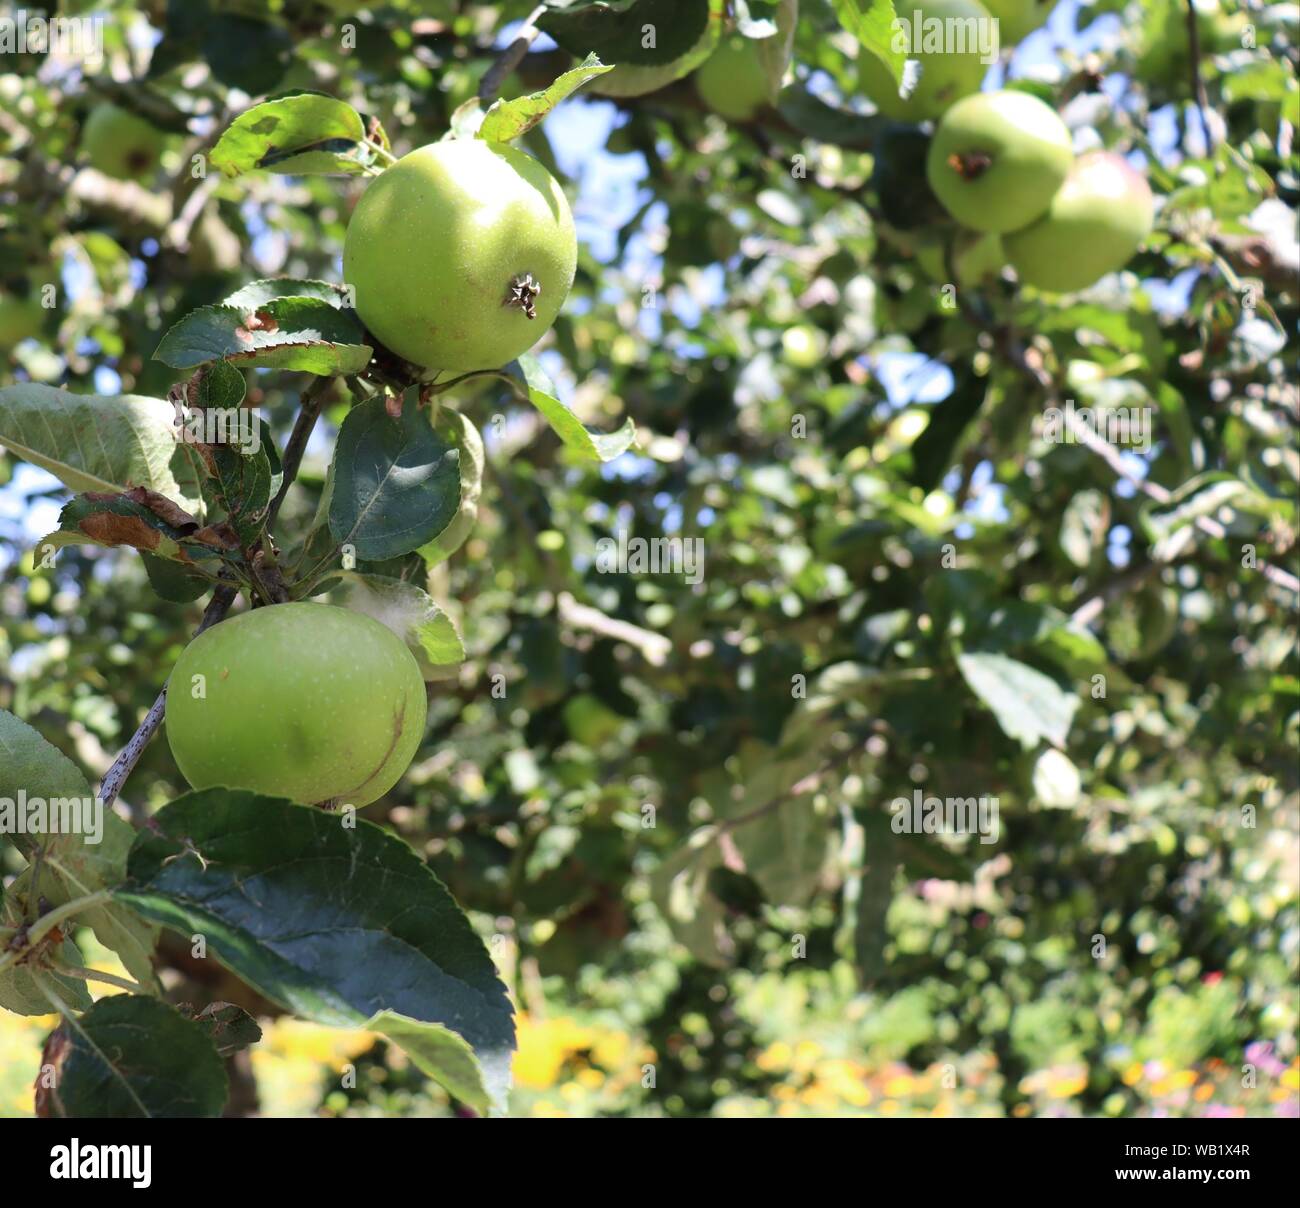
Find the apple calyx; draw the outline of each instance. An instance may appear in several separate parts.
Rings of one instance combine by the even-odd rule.
[[[541,285],[529,274],[524,274],[511,281],[510,291],[502,305],[518,307],[529,320],[536,319],[535,299],[541,294]]]
[[[984,174],[992,165],[993,161],[989,155],[979,152],[969,152],[965,153],[955,153],[948,158],[947,164],[965,180],[975,180]]]

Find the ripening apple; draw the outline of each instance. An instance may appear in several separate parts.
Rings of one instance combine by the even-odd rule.
[[[180,771],[195,789],[223,786],[290,798],[306,805],[333,801],[362,807],[387,792],[407,768],[422,738],[426,715],[425,687],[414,655],[394,633],[371,617],[331,605],[303,602],[263,607],[222,622],[196,637],[178,658],[168,685],[165,716],[168,741]]]
[[[1045,24],[1057,0],[982,0],[990,14],[999,21],[999,42],[1004,47],[1014,45]]]
[[[1074,161],[1069,130],[1054,110],[1029,93],[1011,90],[976,93],[957,102],[939,121],[927,155],[927,178],[936,196],[953,217],[964,226],[979,232],[1004,233],[1024,227],[1044,213]]]
[[[1070,292],[1084,289],[1108,273],[1123,267],[1153,229],[1153,198],[1145,178],[1119,155],[1102,150],[1080,156],[1046,212],[1037,222],[1004,238],[1007,257],[1022,281],[1043,290]]]
[[[150,176],[158,165],[165,139],[164,134],[140,116],[109,103],[102,103],[91,111],[82,129],[81,145],[93,167],[107,175],[118,179],[140,181]]]
[[[569,206],[557,182],[539,162],[515,148],[473,137],[433,143],[407,154],[372,181],[355,208],[346,233],[343,261],[344,280],[355,288],[357,312],[371,333],[388,349],[430,376],[499,368],[531,348],[553,324],[574,280],[577,251],[575,228]]]
[[[759,59],[755,41],[737,34],[728,37],[695,73],[695,86],[702,102],[715,113],[733,122],[749,121],[772,101],[772,88],[767,73]]]
[[[899,86],[883,63],[873,54],[863,51],[858,56],[860,86],[883,115],[900,121],[917,122],[938,118],[959,99],[977,91],[991,63],[982,62],[977,36],[971,39],[961,53],[945,43],[936,43],[934,49],[927,49],[925,21],[989,22],[989,10],[978,0],[897,0],[895,11],[906,39],[909,58],[916,60],[921,70],[915,89],[905,98],[899,95]],[[922,45],[918,48],[912,48],[911,31],[915,28],[917,15],[922,22]],[[976,31],[982,27],[977,24],[966,24],[962,28]],[[943,27],[931,26],[934,30],[941,31]]]
[[[781,343],[784,358],[789,365],[801,369],[811,369],[820,364],[825,356],[827,345],[826,335],[819,329],[808,324],[798,324],[783,330]]]

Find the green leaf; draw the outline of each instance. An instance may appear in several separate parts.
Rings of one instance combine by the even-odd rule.
[[[251,310],[229,305],[207,306],[191,312],[169,329],[154,352],[154,359],[177,368],[190,368],[212,361],[227,359],[240,365],[294,370],[323,376],[344,375],[358,372],[367,366],[374,351],[364,344],[364,333],[353,313],[314,297],[279,297]]]
[[[549,9],[538,21],[536,26],[577,57],[594,52],[602,62],[614,65],[660,66],[685,56],[704,34],[709,20],[709,0],[633,0],[629,3],[607,3],[599,0],[591,4]],[[647,39],[644,32],[647,25],[655,31],[653,40]]]
[[[243,113],[224,131],[210,155],[212,163],[230,179],[257,168],[284,175],[331,174],[362,175],[376,161],[375,151],[366,145],[364,119],[356,109],[335,97],[315,92],[299,92],[255,105]]]
[[[835,14],[842,27],[856,39],[864,50],[874,55],[888,68],[895,81],[901,84],[903,66],[907,55],[894,49],[893,40],[896,15],[892,0],[832,0]]]
[[[83,1011],[89,1008],[93,1001],[86,982],[78,978],[60,975],[50,970],[35,970],[19,965],[0,971],[0,1007],[18,1015],[35,1016],[49,1015],[54,1009],[49,993],[71,1010]],[[69,964],[84,965],[81,953],[74,941],[68,937],[57,949],[58,958]],[[1,915],[10,927],[20,921],[17,916],[10,917]]]
[[[222,300],[222,305],[234,307],[246,313],[254,312],[271,302],[285,298],[305,298],[323,301],[337,309],[346,308],[349,295],[347,287],[320,280],[292,278],[265,278],[250,282]]]
[[[185,934],[203,933],[217,959],[268,997],[303,1018],[326,1025],[376,1030],[403,1047],[417,1064],[459,1098],[482,1111],[505,1102],[514,1032],[511,1005],[484,946],[439,879],[402,841],[363,819],[344,826],[344,817],[239,790],[212,789],[186,795],[162,808],[138,837],[128,862],[130,881],[116,892],[139,912]]]
[[[811,93],[801,83],[792,83],[782,90],[777,99],[777,108],[782,117],[801,134],[821,142],[848,148],[867,149],[873,146],[881,128],[881,120],[875,115],[868,116],[833,107]]]
[[[213,586],[212,579],[186,571],[182,564],[141,551],[141,557],[150,585],[160,598],[174,603],[187,603],[196,600]]]
[[[1044,739],[1057,746],[1064,743],[1074,714],[1080,703],[1077,695],[1065,691],[1053,680],[1030,666],[1000,654],[986,653],[966,653],[958,656],[959,667],[970,688],[993,712],[1004,732],[1028,750]]]
[[[718,827],[705,827],[698,831],[656,870],[651,883],[655,901],[676,938],[700,961],[710,966],[724,966],[734,956],[734,944],[727,929],[725,907],[710,890],[710,878],[716,869],[723,867],[722,856],[717,843]]]
[[[292,59],[294,46],[288,31],[276,24],[239,14],[217,13],[204,26],[200,46],[215,78],[227,87],[238,89],[252,96],[271,92],[283,77]]]
[[[229,1002],[212,1002],[199,1009],[188,1003],[177,1004],[177,1009],[181,1016],[198,1024],[212,1042],[219,1056],[225,1057],[256,1044],[262,1037],[262,1030],[256,1022],[243,1008]]]
[[[588,55],[580,65],[565,72],[544,90],[512,100],[497,100],[487,111],[477,133],[479,137],[489,141],[504,143],[517,139],[542,122],[555,106],[568,97],[589,80],[612,70],[609,66],[602,65],[597,55]]]
[[[37,1116],[54,1118],[112,1119],[165,1118],[214,1118],[220,1114],[229,1090],[223,1063],[203,1026],[184,1018],[175,1008],[149,996],[115,995],[100,1000],[75,1021],[65,1022],[47,1040],[42,1062],[53,1067],[55,1084],[51,1089],[38,1086]]]
[[[40,836],[12,835],[14,845],[30,861],[41,848],[41,879],[37,891],[54,907],[117,884],[124,878],[127,853],[135,836],[133,828],[109,809],[102,810],[102,833],[95,843],[93,831]],[[92,801],[95,796],[79,769],[35,730],[10,713],[0,710],[0,799],[17,801],[20,790],[30,799]],[[89,926],[103,944],[116,952],[130,975],[147,986],[155,984],[151,958],[158,930],[122,905],[110,903],[77,914],[78,923]],[[28,882],[30,868],[15,881],[15,892]]]
[[[0,442],[16,456],[48,470],[74,492],[121,492],[134,485],[145,486],[192,510],[200,504],[199,476],[186,448],[179,442],[176,410],[166,401],[134,395],[108,396],[77,394],[45,385],[28,383],[0,389]]]
[[[426,680],[445,678],[449,671],[465,660],[465,649],[453,622],[425,591],[412,583],[380,575],[344,570],[337,575],[344,583],[343,603],[347,607],[378,620],[403,640],[412,651]]]
[[[331,534],[341,544],[351,544],[360,559],[381,560],[415,550],[443,532],[456,514],[460,499],[459,452],[433,430],[426,411],[416,405],[416,390],[408,390],[400,419],[389,416],[383,398],[373,398],[353,408],[341,427],[334,455],[334,477],[328,515]]]
[[[611,461],[632,446],[636,439],[635,425],[629,417],[615,433],[601,434],[587,429],[571,408],[556,397],[555,387],[534,356],[527,353],[507,368],[506,373],[513,380],[522,384],[522,391],[530,402],[539,410],[564,444],[584,459]]]
[[[1076,493],[1071,499],[1062,516],[1059,540],[1062,550],[1073,565],[1085,569],[1100,555],[1105,545],[1110,512],[1108,499],[1099,490],[1087,489]]]

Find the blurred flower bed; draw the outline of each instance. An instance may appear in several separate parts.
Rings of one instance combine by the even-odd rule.
[[[1019,1078],[1012,1092],[993,1052],[969,1052],[911,1065],[900,1052],[920,1045],[929,1033],[919,998],[899,994],[884,1002],[846,993],[847,982],[803,971],[786,977],[768,973],[740,981],[736,1036],[714,1037],[705,1015],[686,1010],[659,1053],[642,1032],[626,1028],[611,1012],[519,1014],[512,1113],[527,1118],[690,1115],[681,1080],[699,1077],[715,1117],[1264,1117],[1300,1117],[1300,1058],[1271,1041],[1249,1039],[1236,1048],[1237,989],[1230,982],[1210,977],[1195,988],[1156,996],[1139,1037],[1112,1046],[1101,1063],[1055,1061]],[[446,1116],[454,1110],[443,1092],[427,1083],[402,1054],[368,1033],[321,1027],[288,1018],[262,1021],[264,1036],[250,1054],[261,1110],[265,1116]],[[0,1117],[30,1117],[42,1043],[56,1018],[0,1014]],[[125,970],[87,934],[81,937],[91,967],[121,976]],[[743,1036],[718,1074],[706,1055],[719,1042]],[[1035,1027],[1062,1017],[1058,1003],[1030,1015]],[[95,997],[122,991],[95,985]],[[757,1026],[743,1033],[744,1017]]]

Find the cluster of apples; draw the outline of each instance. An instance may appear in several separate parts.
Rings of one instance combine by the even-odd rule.
[[[964,52],[941,51],[927,41],[912,55],[921,69],[915,87],[903,97],[884,65],[871,55],[863,56],[861,71],[863,86],[884,115],[907,121],[937,121],[926,164],[928,183],[946,210],[966,231],[954,241],[951,266],[962,285],[1011,263],[1022,282],[1057,293],[1079,291],[1127,263],[1153,227],[1153,199],[1145,179],[1120,156],[1100,149],[1075,157],[1069,131],[1057,113],[1031,93],[1013,90],[978,92],[988,65],[976,38],[968,38]],[[1018,40],[1047,20],[1053,0],[899,0],[895,10],[904,30],[938,28],[933,22],[997,21],[999,45]],[[921,261],[932,275],[945,276],[949,266]]]

